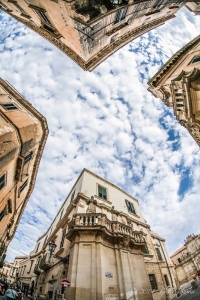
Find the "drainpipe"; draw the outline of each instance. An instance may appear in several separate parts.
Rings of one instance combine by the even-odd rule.
[[[166,256],[161,243],[159,239],[159,241],[160,245],[165,258],[165,259],[167,266],[168,271],[170,276],[171,282],[173,289],[174,289],[173,281],[170,269],[167,261]]]

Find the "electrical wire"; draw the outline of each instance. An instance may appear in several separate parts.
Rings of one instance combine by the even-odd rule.
[[[17,249],[9,245],[9,247],[10,247],[19,252],[23,254],[24,255],[28,256],[28,255]]]

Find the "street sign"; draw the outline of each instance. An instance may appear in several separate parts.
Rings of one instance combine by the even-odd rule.
[[[62,280],[62,282],[61,282],[63,287],[69,287],[71,285],[70,281],[66,280]]]
[[[109,272],[106,272],[105,275],[105,277],[109,278],[113,278],[113,274]]]

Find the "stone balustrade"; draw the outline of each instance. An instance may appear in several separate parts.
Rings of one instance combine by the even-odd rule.
[[[118,235],[127,236],[134,240],[136,244],[137,243],[144,243],[145,241],[144,236],[142,231],[137,231],[133,230],[131,226],[125,224],[118,221],[113,221],[109,220],[105,214],[97,213],[87,213],[79,214],[81,213],[77,214],[74,214],[73,218],[70,225],[82,228],[87,227],[95,227],[99,226],[103,227],[108,231],[114,235]]]

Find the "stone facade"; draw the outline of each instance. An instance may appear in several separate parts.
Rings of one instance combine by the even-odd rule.
[[[64,297],[71,300],[97,300],[114,299],[163,300],[177,288],[174,277],[174,268],[167,252],[164,239],[157,234],[151,231],[150,227],[144,219],[140,210],[138,201],[120,188],[86,169],[84,169],[77,180],[49,228],[38,240],[34,250],[19,264],[18,275],[22,288],[29,286],[29,292],[33,294],[45,294],[51,299],[59,299]],[[71,286],[65,289],[60,285],[63,278],[71,281]],[[51,256],[49,245],[52,241],[55,245],[55,249]]]
[[[191,279],[196,274],[199,269],[200,271],[200,235],[189,235],[186,239],[185,244],[174,253],[171,257],[171,259],[175,267],[175,269],[179,283],[181,284]]]
[[[149,86],[148,90],[156,97],[161,98],[165,105],[173,108],[174,114],[181,125],[187,129],[200,147],[200,35],[199,35],[174,54],[160,70],[152,77],[148,83]]]
[[[194,2],[196,1],[192,2],[187,2],[185,5],[189,11],[193,12],[195,15],[200,15],[200,2],[198,1]]]
[[[34,187],[36,177],[40,161],[48,134],[48,130],[46,121],[44,117],[8,83],[0,79],[0,267],[2,267],[7,247],[14,235],[22,214]]]
[[[48,0],[22,0],[14,1],[0,0],[1,9],[49,41],[70,57],[83,69],[91,71],[113,53],[134,39],[147,32],[163,24],[167,21],[173,18],[175,13],[184,5],[186,1],[172,0],[161,0],[138,1],[135,3],[131,0],[127,1],[123,0],[119,0],[119,5],[112,5],[112,0],[75,0],[68,1],[60,0],[56,1]]]

